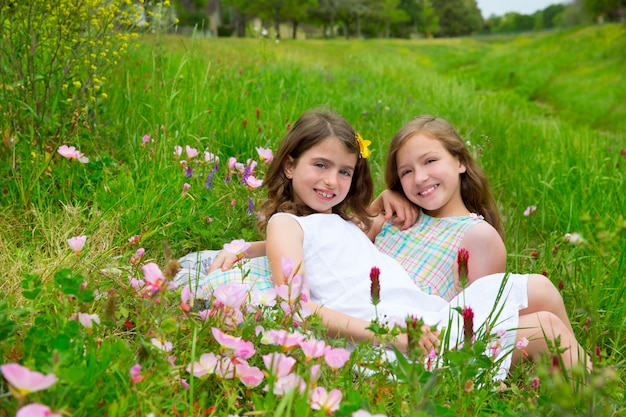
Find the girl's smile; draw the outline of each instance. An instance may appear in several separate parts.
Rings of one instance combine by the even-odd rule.
[[[333,207],[341,203],[347,196],[350,189],[357,159],[357,155],[349,152],[341,142],[333,137],[329,137],[303,153],[297,160],[289,156],[284,166],[284,173],[292,182],[295,202],[304,204],[315,211],[321,213],[331,213]]]

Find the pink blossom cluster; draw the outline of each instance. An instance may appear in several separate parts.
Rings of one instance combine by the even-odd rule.
[[[72,160],[77,160],[82,163],[86,163],[90,160],[85,156],[73,146],[62,145],[56,150],[59,154],[67,159]]]
[[[50,374],[44,375],[40,372],[34,371],[16,363],[9,363],[0,366],[0,371],[4,377],[9,382],[12,392],[19,400],[31,393],[44,390],[55,384],[58,379],[54,374]],[[52,412],[48,406],[36,403],[31,403],[20,408],[16,413],[16,417],[61,417],[60,414]]]

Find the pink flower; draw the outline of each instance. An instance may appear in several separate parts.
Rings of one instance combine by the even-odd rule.
[[[181,195],[184,196],[187,194],[187,190],[192,186],[188,183],[184,183],[183,185],[183,189]]]
[[[85,327],[91,329],[93,326],[93,322],[100,324],[100,319],[98,315],[96,314],[78,313],[78,321]]]
[[[141,267],[144,274],[144,278],[145,282],[152,294],[158,292],[162,288],[165,279],[162,272],[156,263],[151,262]]]
[[[282,353],[273,352],[269,354],[263,355],[262,358],[266,368],[271,374],[277,378],[281,378],[290,374],[292,369],[296,362],[296,359],[288,356]]]
[[[306,384],[302,378],[297,373],[291,373],[287,375],[279,378],[274,382],[273,393],[277,395],[283,395],[295,389],[299,389],[302,394],[306,388]],[[268,390],[268,387],[265,387],[265,390]]]
[[[304,354],[307,361],[316,358],[320,357],[324,355],[326,351],[326,343],[322,340],[316,340],[313,339],[309,340],[302,340],[299,344]]]
[[[240,258],[245,256],[246,251],[250,248],[251,244],[245,241],[246,240],[234,240],[229,243],[224,244],[223,249],[230,253],[235,255]]]
[[[299,345],[304,339],[304,335],[296,333],[290,333],[283,329],[279,330],[270,330],[266,333],[271,344],[282,346],[285,349],[289,349]]]
[[[204,154],[204,159],[205,161],[211,163],[209,162],[219,161],[219,157],[210,152],[206,151]]]
[[[78,255],[80,255],[80,253],[84,246],[86,242],[87,236],[82,235],[84,236],[76,236],[69,239],[67,241],[71,249]]]
[[[244,361],[238,363],[235,367],[235,371],[236,375],[240,380],[246,387],[255,387],[261,384],[264,378],[263,374],[259,368],[252,366],[250,366]]]
[[[263,182],[263,180],[255,178],[255,177],[251,175],[246,178],[246,184],[252,189],[254,189],[262,186]]]
[[[522,339],[517,342],[516,347],[521,351],[524,356],[528,356],[528,354],[525,348],[528,346],[529,342],[529,340],[525,337],[522,338]]]
[[[135,384],[140,382],[146,377],[143,375],[141,375],[141,365],[137,364],[135,364],[135,365],[131,367],[129,371],[131,379],[131,384]]]
[[[161,350],[165,352],[169,352],[173,349],[173,345],[171,342],[167,341],[163,341],[156,338],[152,338],[151,340],[151,344]]]
[[[290,277],[293,272],[294,268],[294,263],[292,259],[282,257],[281,260],[281,266],[284,278],[285,277],[286,278]]]
[[[538,208],[534,205],[533,205],[526,207],[526,208],[523,214],[525,216],[529,216],[534,213],[537,209]]]
[[[232,282],[234,283],[227,283],[219,284],[215,289],[213,293],[216,302],[231,309],[239,309],[247,299],[249,288],[246,284]]]
[[[463,324],[464,332],[464,346],[471,347],[473,341],[474,335],[473,324],[474,326],[474,313],[471,307],[467,306],[462,309]]]
[[[341,401],[342,397],[342,393],[339,389],[334,389],[329,392],[327,392],[325,388],[321,387],[315,387],[310,396],[310,404],[312,409],[325,411],[326,413],[333,412],[339,409],[339,405]]]
[[[459,282],[462,288],[466,288],[469,282],[468,279],[468,264],[470,255],[468,250],[465,248],[459,248],[457,258],[458,270]]]
[[[357,411],[352,413],[352,417],[386,417],[385,415],[381,414],[372,414],[365,410],[361,409]]]
[[[181,146],[175,146],[174,149],[174,153],[175,157],[180,157],[182,154],[182,150],[183,150]]]
[[[44,375],[38,372],[29,370],[29,369],[16,363],[11,363],[0,366],[0,370],[7,381],[22,395],[26,395],[32,392],[35,392],[46,389],[57,382],[57,377],[53,374]]]
[[[60,155],[70,160],[75,159],[82,163],[86,163],[90,160],[87,158],[73,146],[62,145],[56,150]]]
[[[232,351],[233,355],[239,358],[246,359],[250,358],[253,355],[255,351],[253,343],[243,340],[239,337],[235,337],[222,332],[218,329],[212,326],[212,333],[216,340],[220,345],[228,350]]]
[[[265,290],[253,290],[251,293],[251,304],[256,305],[262,305],[271,307],[276,305],[276,299],[277,293],[275,288],[270,288]]]
[[[374,306],[378,305],[380,301],[380,282],[379,278],[380,274],[380,269],[375,266],[371,268],[370,275],[370,289],[371,301]]]
[[[191,159],[197,156],[199,152],[198,151],[197,149],[190,147],[186,145],[185,147],[185,151],[189,159]]]
[[[193,363],[187,366],[186,371],[192,373],[197,379],[205,375],[214,373],[216,368],[218,365],[220,358],[211,352],[212,353],[201,354],[199,361]]]
[[[53,413],[50,408],[41,404],[33,403],[25,406],[19,409],[16,414],[16,417],[61,417],[61,414]]]
[[[256,149],[258,154],[261,161],[270,162],[273,160],[273,154],[272,150],[267,148],[257,147]]]
[[[325,363],[330,367],[334,369],[338,369],[344,366],[350,356],[350,352],[348,350],[341,348],[333,348],[328,346],[324,355]]]
[[[145,146],[150,140],[150,136],[148,135],[144,135],[142,138],[142,147],[146,147]]]
[[[128,239],[128,241],[129,243],[135,245],[133,244],[138,244],[140,242],[141,236],[139,235],[134,235]]]

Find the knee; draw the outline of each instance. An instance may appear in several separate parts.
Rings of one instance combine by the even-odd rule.
[[[551,340],[558,338],[569,344],[569,340],[564,340],[570,338],[570,333],[569,329],[563,321],[555,314],[549,311],[540,311],[535,313],[536,321],[536,325],[539,337],[546,337]]]

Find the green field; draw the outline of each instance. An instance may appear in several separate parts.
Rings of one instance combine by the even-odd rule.
[[[426,40],[338,40],[196,39],[173,35],[143,35],[107,74],[98,102],[72,131],[38,139],[35,128],[13,133],[7,110],[19,102],[2,105],[5,143],[1,153],[0,254],[0,351],[3,363],[16,362],[45,373],[54,372],[60,379],[52,388],[29,395],[31,399],[72,415],[197,415],[287,415],[322,415],[298,395],[276,396],[226,378],[191,378],[184,368],[201,354],[217,347],[207,323],[181,315],[179,294],[164,295],[160,303],[139,297],[129,284],[129,278],[141,278],[139,264],[154,261],[164,269],[168,260],[198,249],[218,248],[234,239],[259,240],[254,209],[265,191],[245,187],[237,179],[225,182],[228,157],[258,160],[257,147],[275,148],[289,126],[308,108],[326,105],[346,117],[373,146],[371,160],[377,191],[382,190],[386,147],[397,129],[418,114],[429,114],[449,119],[471,146],[490,178],[504,218],[509,271],[544,273],[560,288],[580,343],[592,354],[595,370],[590,376],[550,374],[546,363],[518,368],[503,391],[484,381],[468,390],[467,381],[477,377],[468,357],[454,363],[439,376],[423,372],[406,376],[406,383],[394,383],[384,374],[356,379],[350,369],[323,371],[320,382],[344,392],[339,417],[362,408],[390,416],[451,415],[626,415],[624,381],[626,330],[624,299],[626,260],[626,26],[606,25],[520,35]],[[173,150],[185,145],[220,156],[219,168],[200,157],[190,162],[191,177]],[[0,416],[11,415],[22,405],[9,394],[7,382],[1,380],[0,391]],[[55,151],[61,144],[74,145],[91,160],[85,164],[64,159]],[[69,317],[79,312],[97,313],[103,321],[88,332]],[[149,342],[154,337],[173,342],[174,367]],[[67,247],[67,238],[86,234],[87,244],[78,257]],[[134,385],[128,377],[130,367],[140,363],[146,379]],[[254,321],[247,319],[237,335],[253,339]],[[353,355],[352,366],[373,353],[363,345]],[[141,263],[129,262],[139,246],[146,250]],[[564,238],[566,234],[580,234],[582,242],[574,245]],[[530,217],[522,214],[531,204],[538,208]],[[191,387],[182,389],[177,378],[186,378]],[[135,234],[140,236],[137,245],[128,241]],[[9,136],[17,138],[15,145],[6,144]],[[257,176],[262,178],[264,165],[260,162]]]

